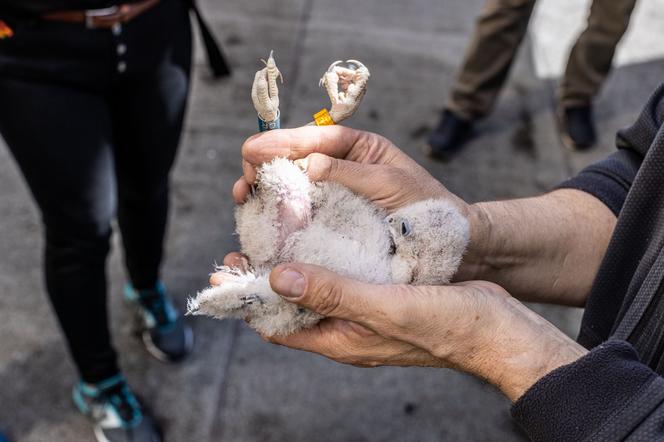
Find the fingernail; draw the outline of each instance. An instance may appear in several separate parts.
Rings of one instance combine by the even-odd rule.
[[[303,294],[305,286],[305,280],[302,274],[293,270],[287,269],[280,273],[275,282],[275,290],[281,294],[281,296],[288,298],[295,298],[299,297]]]
[[[302,171],[306,172],[308,167],[308,161],[305,157],[304,159],[299,159],[294,161],[294,164],[298,166]]]

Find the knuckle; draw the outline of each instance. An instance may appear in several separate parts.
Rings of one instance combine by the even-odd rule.
[[[313,291],[316,295],[315,308],[317,312],[325,316],[334,316],[334,313],[338,312],[342,304],[343,291],[338,285],[328,280],[324,280],[322,281],[316,281],[314,284]]]
[[[334,167],[332,158],[320,153],[311,153],[307,159],[307,173],[312,180],[321,181],[329,180],[333,172],[332,171]]]
[[[386,154],[392,144],[388,139],[378,134],[370,132],[362,132],[362,138],[363,142],[366,146],[365,153],[365,162],[372,164],[375,164],[384,162]]]
[[[324,179],[328,180],[338,176],[339,172],[339,162],[336,160],[326,156],[324,156],[324,160],[325,165],[324,169],[325,177]]]
[[[253,152],[255,141],[257,137],[257,135],[253,135],[253,136],[246,139],[241,148],[241,153],[243,160],[247,161],[246,160]]]

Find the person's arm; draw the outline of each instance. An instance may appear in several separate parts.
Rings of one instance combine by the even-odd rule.
[[[478,203],[471,206],[471,242],[455,280],[483,279],[497,283],[521,300],[580,306],[584,304],[616,223],[616,217],[606,205],[588,193],[572,189],[561,189],[541,196],[516,200]]]
[[[289,336],[275,336],[267,338],[272,342],[303,350],[315,352],[347,364],[370,366],[384,365],[427,366],[458,369],[484,379],[498,388],[511,400],[515,401],[540,379],[557,368],[575,361],[584,356],[588,351],[495,284],[483,280],[444,286],[374,285],[343,277],[318,266],[296,263],[278,265],[270,274],[270,283],[273,290],[285,299],[327,317],[313,327]],[[357,333],[359,327],[365,333]]]
[[[498,283],[519,299],[531,301],[582,306],[585,302],[615,226],[616,220],[642,160],[641,156],[629,150],[621,150],[598,162],[587,167],[578,174],[560,185],[558,190],[537,197],[517,200],[480,203],[471,206],[471,245],[457,276],[457,280],[484,279]]]
[[[268,338],[274,343],[321,354],[342,363],[364,366],[387,365],[445,367],[464,371],[484,379],[502,391],[514,403],[512,415],[532,439],[540,441],[595,440],[658,440],[664,437],[664,380],[640,361],[632,347],[623,341],[610,341],[589,352],[493,283],[477,281],[442,287],[379,285],[368,284],[342,277],[317,266],[291,263],[276,267],[269,278],[272,288],[287,300],[327,316],[318,325],[289,336]]]

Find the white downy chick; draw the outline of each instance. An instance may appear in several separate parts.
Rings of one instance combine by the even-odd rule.
[[[301,262],[319,265],[345,276],[371,283],[439,284],[448,282],[457,270],[468,241],[468,222],[452,204],[442,200],[426,200],[404,207],[389,215],[379,208],[339,184],[329,182],[311,183],[304,172],[290,160],[279,158],[259,168],[256,192],[236,210],[236,223],[242,252],[248,256],[252,266],[248,272],[226,267],[218,268],[225,276],[222,284],[205,289],[189,302],[189,312],[223,318],[246,318],[252,327],[266,336],[290,334],[302,328],[311,326],[320,320],[321,316],[286,301],[271,290],[268,278],[271,269],[281,262]]]

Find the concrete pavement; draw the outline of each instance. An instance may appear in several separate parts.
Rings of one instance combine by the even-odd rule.
[[[622,66],[614,72],[596,103],[600,146],[586,155],[565,152],[554,128],[554,80],[538,78],[534,67],[532,39],[527,40],[494,114],[478,126],[478,137],[450,164],[435,163],[420,153],[428,131],[433,128],[462,55],[481,0],[368,0],[360,2],[351,0],[215,1],[200,2],[235,67],[233,79],[221,82],[210,81],[201,50],[197,50],[195,76],[185,136],[173,178],[173,205],[164,273],[166,283],[183,305],[186,297],[205,285],[213,263],[235,248],[230,187],[241,172],[239,150],[243,139],[255,132],[256,120],[249,95],[253,74],[271,48],[286,80],[282,90],[282,124],[292,127],[307,122],[312,113],[327,105],[327,97],[317,85],[319,76],[332,60],[358,58],[373,71],[370,86],[362,107],[349,125],[386,135],[462,197],[470,201],[524,196],[542,192],[594,159],[612,150],[615,130],[631,122],[649,94],[661,80],[664,62],[657,60]],[[113,335],[127,375],[164,424],[168,441],[346,441],[523,440],[509,417],[509,404],[491,387],[466,375],[443,370],[390,368],[364,369],[342,366],[316,356],[265,344],[241,323],[191,318],[197,337],[195,353],[186,365],[171,367],[152,360],[131,335],[128,312],[122,305],[120,293],[124,278],[117,236],[109,267]],[[86,421],[73,410],[68,396],[75,374],[44,293],[40,267],[42,242],[38,214],[5,146],[0,149],[0,423],[16,441],[92,441],[92,433]],[[574,336],[580,315],[579,310],[537,306],[533,307]]]

